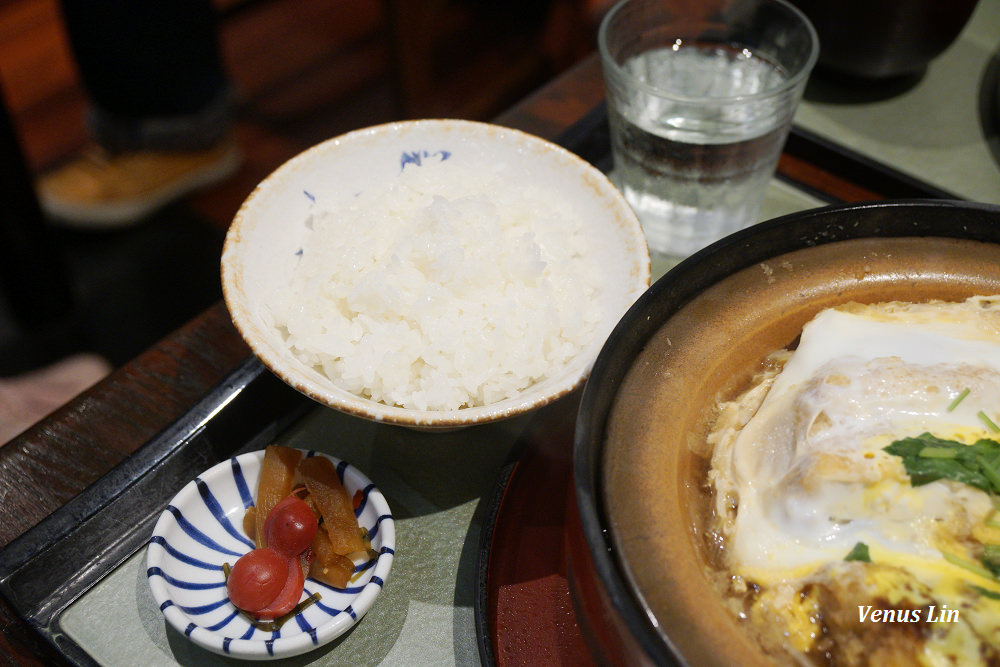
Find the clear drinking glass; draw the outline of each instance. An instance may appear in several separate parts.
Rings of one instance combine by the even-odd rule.
[[[614,164],[613,177],[640,219],[652,253],[677,260],[728,234],[754,222],[788,134],[792,118],[820,49],[814,28],[801,12],[783,0],[623,0],[606,15],[597,35],[606,85]]]

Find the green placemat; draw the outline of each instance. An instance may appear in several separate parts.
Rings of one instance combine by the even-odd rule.
[[[954,43],[928,66],[927,70],[915,85],[897,90],[891,82],[862,89],[833,84],[814,74],[794,119],[796,125],[917,179],[936,186],[961,198],[1000,205],[1000,156],[991,152],[985,127],[997,128],[1000,118],[980,119],[981,96],[993,96],[990,106],[997,114],[998,92],[986,75],[1000,47],[1000,0],[980,0],[970,20]]]

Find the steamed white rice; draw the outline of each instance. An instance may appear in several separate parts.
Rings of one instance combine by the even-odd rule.
[[[598,276],[591,263],[594,251],[570,202],[553,201],[551,194],[533,185],[525,175],[498,167],[492,173],[472,172],[450,160],[407,166],[391,184],[330,205],[317,203],[306,224],[309,229],[291,279],[270,298],[271,313],[294,355],[345,390],[382,403],[423,410],[446,410],[485,405],[507,398],[559,371],[591,341],[601,318]]]

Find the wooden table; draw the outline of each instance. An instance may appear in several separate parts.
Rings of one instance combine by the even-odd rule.
[[[219,302],[38,424],[0,449],[0,548],[9,543],[65,503],[175,421],[251,354],[233,326],[223,303]],[[494,121],[553,140],[603,102],[603,85],[598,58],[591,56],[499,117]],[[872,199],[896,193],[872,191],[818,165],[815,161],[789,150],[779,164],[779,173],[834,200],[853,201]],[[0,600],[0,664],[45,665],[63,662]]]

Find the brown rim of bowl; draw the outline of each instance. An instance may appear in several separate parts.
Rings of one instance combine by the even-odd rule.
[[[642,384],[630,376],[636,366],[660,359],[671,344],[658,334],[677,315],[680,334],[691,322],[722,308],[732,323],[761,325],[747,320],[753,299],[764,304],[752,285],[740,287],[743,277],[756,276],[758,290],[777,280],[775,321],[781,326],[762,325],[760,347],[792,343],[795,330],[821,305],[857,298],[913,293],[923,268],[892,270],[882,252],[882,266],[856,262],[874,247],[907,252],[910,259],[928,267],[936,261],[932,256],[921,257],[919,247],[931,236],[948,245],[984,242],[990,247],[978,257],[952,253],[944,274],[932,278],[941,287],[918,292],[926,297],[959,298],[982,281],[975,273],[988,267],[990,277],[981,279],[996,290],[1000,285],[1000,206],[938,200],[905,200],[833,206],[792,214],[739,231],[685,260],[657,282],[633,306],[612,333],[595,364],[582,396],[574,443],[574,485],[583,532],[595,568],[616,615],[621,618],[643,650],[654,663],[708,664],[712,659],[731,660],[715,648],[730,642],[728,650],[759,651],[718,604],[693,622],[676,613],[695,616],[698,609],[678,609],[678,605],[695,605],[697,592],[719,600],[704,571],[704,550],[699,554],[700,539],[691,537],[693,493],[676,472],[672,480],[654,473],[636,479],[644,471],[628,467],[633,452],[607,466],[608,451],[632,439],[646,438],[633,410],[630,419],[614,419],[615,411],[647,408],[655,402],[644,395]],[[626,512],[648,511],[654,506],[680,513],[671,545],[643,533],[636,520],[614,523]],[[728,373],[723,359],[717,368],[701,368],[703,385],[695,390],[684,387],[683,396],[709,394],[713,388],[730,389],[745,378],[735,377],[727,384],[717,378]],[[831,280],[837,268],[822,268],[839,260],[836,244],[853,242],[868,249],[854,252],[852,269]],[[797,292],[792,279],[781,275],[801,257],[814,256],[804,292]],[[683,597],[666,601],[650,582],[658,567],[665,580],[679,572],[693,580],[663,589]],[[705,429],[705,417],[679,414],[684,426]],[[608,487],[631,473],[629,494]],[[682,472],[692,465],[693,455],[674,457]],[[712,637],[705,637],[705,619],[723,626],[712,626]],[[754,359],[733,362],[735,351],[726,351],[730,363],[755,364]],[[661,496],[656,501],[641,497],[644,490]],[[725,331],[715,331],[716,344],[727,339]],[[615,431],[615,443],[608,443],[609,428]],[[609,497],[620,506],[609,509]],[[739,347],[746,356],[756,351]],[[662,394],[654,405],[664,406]],[[669,494],[668,503],[655,505]],[[676,418],[669,427],[678,431]]]

